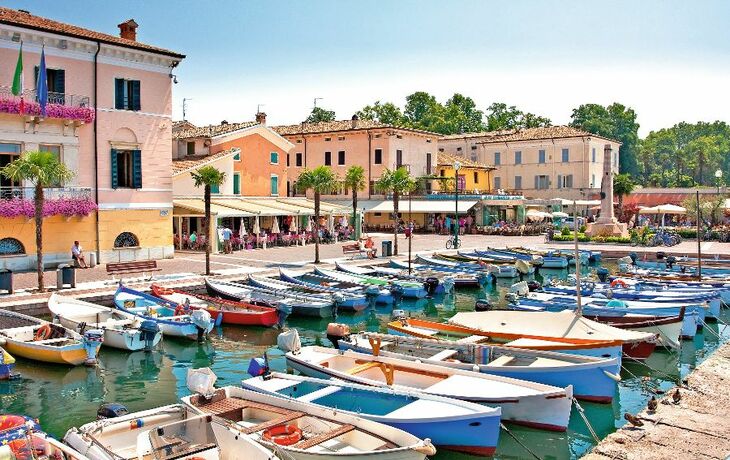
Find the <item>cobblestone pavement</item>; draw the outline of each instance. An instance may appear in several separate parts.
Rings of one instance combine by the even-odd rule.
[[[314,259],[314,244],[305,246],[279,247],[264,249],[237,251],[232,254],[211,254],[211,269],[215,274],[230,275],[242,275],[276,268],[280,266],[304,267]],[[508,236],[462,235],[462,250],[468,250],[477,248],[527,246],[543,249],[553,247],[568,249],[573,248],[572,244],[562,243],[545,244],[544,236]],[[157,277],[168,275],[187,275],[191,276],[203,274],[205,269],[205,255],[198,252],[178,251],[173,259],[160,260],[157,265],[162,270],[153,274]],[[603,244],[581,244],[581,248],[605,251],[620,255],[624,255],[632,251],[654,254],[659,250],[681,255],[696,255],[697,247],[696,242],[684,241],[680,245],[670,248],[648,248]],[[416,234],[412,241],[412,253],[431,252],[445,249],[446,236],[436,235]],[[110,281],[103,264],[91,269],[77,270],[77,284]],[[324,263],[351,258],[342,254],[342,245],[348,243],[320,244],[320,258]],[[30,289],[36,286],[36,272],[26,272],[14,274],[15,290]],[[702,251],[709,256],[720,255],[730,255],[730,243],[702,242]],[[371,234],[380,255],[382,241],[394,237],[390,234]],[[44,278],[47,286],[51,287],[56,285],[56,270],[48,270]],[[408,241],[400,235],[398,240],[400,256],[405,257],[408,253]]]

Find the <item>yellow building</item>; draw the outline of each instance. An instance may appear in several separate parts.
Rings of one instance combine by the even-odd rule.
[[[451,178],[451,180],[439,180],[435,181],[434,188],[442,191],[454,191],[455,164],[459,162],[459,171],[458,176],[459,192],[478,195],[492,192],[493,188],[490,175],[496,168],[459,156],[450,154],[443,152],[438,152],[436,175],[442,178]]]

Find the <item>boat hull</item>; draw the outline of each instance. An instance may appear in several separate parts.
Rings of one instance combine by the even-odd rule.
[[[56,364],[74,365],[74,366],[86,363],[89,355],[84,344],[80,342],[60,347],[44,346],[43,344],[22,342],[7,338],[4,347],[8,352],[17,357],[21,357],[26,359]],[[101,343],[92,346],[95,350],[94,356],[98,353]]]

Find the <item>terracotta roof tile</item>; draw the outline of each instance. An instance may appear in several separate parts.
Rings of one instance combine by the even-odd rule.
[[[463,139],[468,138],[485,138],[479,143],[495,143],[500,142],[536,140],[558,138],[569,138],[589,136],[608,140],[614,142],[618,141],[591,133],[587,131],[569,126],[560,125],[562,126],[555,126],[523,129],[519,130],[506,130],[486,132],[458,134],[439,137],[439,140]]]
[[[274,126],[272,129],[282,136],[290,135],[311,134],[348,131],[368,129],[391,129],[414,132],[429,135],[438,136],[437,133],[386,124],[371,120],[357,120],[354,128],[352,120],[339,120],[338,121],[311,123],[304,123],[289,125]]]
[[[236,148],[231,148],[214,154],[206,155],[195,155],[188,156],[182,159],[173,160],[172,164],[173,170],[173,176],[175,176],[186,172],[200,168],[200,167],[226,157],[240,152],[240,149]]]
[[[497,168],[491,166],[471,160],[462,156],[449,154],[444,152],[439,152],[437,158],[437,165],[449,165],[449,166],[453,165],[455,161],[459,161],[462,165],[462,167],[471,168],[486,169],[493,170]]]
[[[172,126],[172,132],[173,134],[178,133],[182,131],[196,128],[197,127],[188,121],[184,120],[179,120],[181,121],[173,121]]]
[[[260,123],[253,121],[247,121],[249,122],[235,123],[227,123],[216,125],[211,125],[200,127],[196,127],[192,124],[190,129],[182,129],[178,131],[173,130],[173,139],[182,139],[206,137],[207,138],[226,134],[243,129],[252,127],[257,125]]]
[[[130,48],[158,53],[178,58],[184,58],[185,56],[176,52],[116,36],[94,31],[77,26],[68,24],[37,16],[22,11],[0,7],[0,23],[16,26],[89,40],[98,41],[109,44]]]

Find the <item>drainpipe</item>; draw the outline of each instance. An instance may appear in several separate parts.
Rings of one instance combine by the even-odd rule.
[[[98,40],[97,43],[97,49],[94,55],[94,69],[93,74],[94,88],[93,92],[94,102],[94,115],[95,113],[93,128],[94,150],[94,181],[95,201],[97,205],[97,210],[95,214],[96,248],[96,253],[97,263],[100,263],[100,241],[99,200],[99,194],[98,155],[98,85],[98,56],[100,52],[101,44]]]

